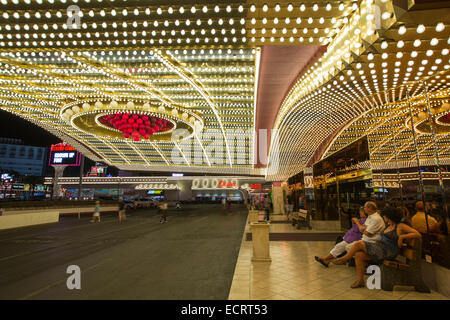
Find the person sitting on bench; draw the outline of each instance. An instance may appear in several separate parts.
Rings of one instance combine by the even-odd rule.
[[[317,261],[326,267],[328,267],[330,261],[338,257],[342,254],[349,250],[352,243],[356,241],[361,240],[362,234],[359,228],[364,224],[367,217],[364,211],[364,207],[360,207],[359,214],[361,219],[356,218],[356,217],[352,219],[353,224],[351,229],[345,234],[342,241],[337,243],[326,257],[321,257],[315,256],[315,260]]]
[[[400,222],[402,218],[402,211],[397,208],[388,207],[382,211],[382,215],[385,221],[388,225],[382,233],[380,241],[374,242],[368,242],[363,240],[355,242],[345,256],[331,261],[333,264],[344,264],[354,256],[356,265],[357,279],[351,286],[351,288],[365,287],[364,276],[366,268],[366,264],[371,261],[378,263],[386,259],[394,259],[399,253],[405,239],[417,238],[421,238],[420,233],[412,227]]]
[[[417,201],[415,205],[416,213],[411,219],[412,227],[421,233],[427,233],[427,225],[428,223],[428,228],[431,233],[439,233],[440,225],[440,224],[435,218],[430,215],[425,214],[424,205],[423,201]]]

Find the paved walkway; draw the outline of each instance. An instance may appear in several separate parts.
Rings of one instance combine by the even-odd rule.
[[[180,211],[171,208],[168,213],[168,223],[160,224],[156,210],[139,210],[131,213],[125,224],[119,225],[115,216],[104,215],[100,224],[89,223],[90,217],[86,216],[79,220],[75,217],[63,217],[60,223],[56,224],[0,231],[0,299],[217,299],[227,299],[238,254],[247,211],[235,206],[231,212],[221,210],[221,206],[207,205],[187,206]],[[81,290],[68,290],[66,286],[67,276],[66,269],[71,264],[81,266]]]
[[[436,292],[428,294],[411,291],[397,291],[389,292],[381,290],[370,290],[366,288],[351,289],[350,285],[356,280],[355,268],[342,265],[331,265],[327,269],[313,259],[315,255],[325,255],[332,247],[335,242],[327,241],[270,241],[270,247],[271,263],[252,263],[252,241],[246,241],[243,236],[238,259],[235,270],[232,285],[228,299],[233,300],[356,300],[441,300],[448,298]],[[270,224],[270,232],[296,232],[294,227],[289,224]],[[286,218],[280,216],[276,216],[271,219],[281,220]],[[250,226],[247,221],[245,232],[250,232]],[[303,232],[315,232],[313,231],[303,230]]]

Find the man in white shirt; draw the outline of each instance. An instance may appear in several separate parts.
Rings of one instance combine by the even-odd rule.
[[[365,203],[364,210],[367,215],[367,219],[363,225],[358,225],[361,233],[363,234],[362,239],[364,241],[371,242],[375,242],[381,239],[381,235],[384,229],[385,229],[385,225],[384,220],[378,212],[377,207],[375,203],[371,201]]]

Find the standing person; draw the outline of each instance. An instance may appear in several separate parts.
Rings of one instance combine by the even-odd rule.
[[[126,220],[126,215],[125,204],[123,198],[120,198],[119,203],[119,223]]]
[[[225,197],[223,197],[221,201],[222,202],[223,210],[225,210],[226,209],[227,201]]]
[[[290,211],[291,196],[289,193],[286,198],[285,208],[285,212],[287,216],[287,218],[289,221]]]
[[[231,210],[231,200],[226,201],[229,203],[227,203],[228,209],[229,210]]]
[[[352,243],[356,241],[361,240],[362,234],[360,231],[360,227],[365,223],[367,216],[364,210],[364,207],[360,207],[359,214],[361,218],[353,218],[352,221],[353,225],[351,229],[347,231],[343,238],[343,241],[337,243],[326,257],[321,257],[315,256],[315,260],[317,261],[326,267],[328,267],[330,261],[336,258],[342,254],[350,249]]]
[[[97,219],[99,223],[100,221],[100,201],[97,200],[95,203],[95,210],[93,216],[93,220],[92,218],[91,222],[95,222]]]
[[[270,221],[270,204],[267,200],[264,204],[265,216],[265,221]]]
[[[160,223],[167,223],[167,217],[166,213],[168,208],[168,205],[166,201],[162,201],[160,205]]]

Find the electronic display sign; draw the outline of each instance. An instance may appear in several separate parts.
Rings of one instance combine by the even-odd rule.
[[[101,166],[92,166],[90,172],[89,171],[89,176],[104,176],[106,172],[107,167]]]
[[[163,190],[148,190],[147,194],[158,195],[159,195],[163,194]]]
[[[78,150],[67,144],[63,144],[61,143],[56,145],[52,145],[50,150],[49,165],[58,166],[56,165],[76,166],[80,165],[81,154],[76,151]]]

